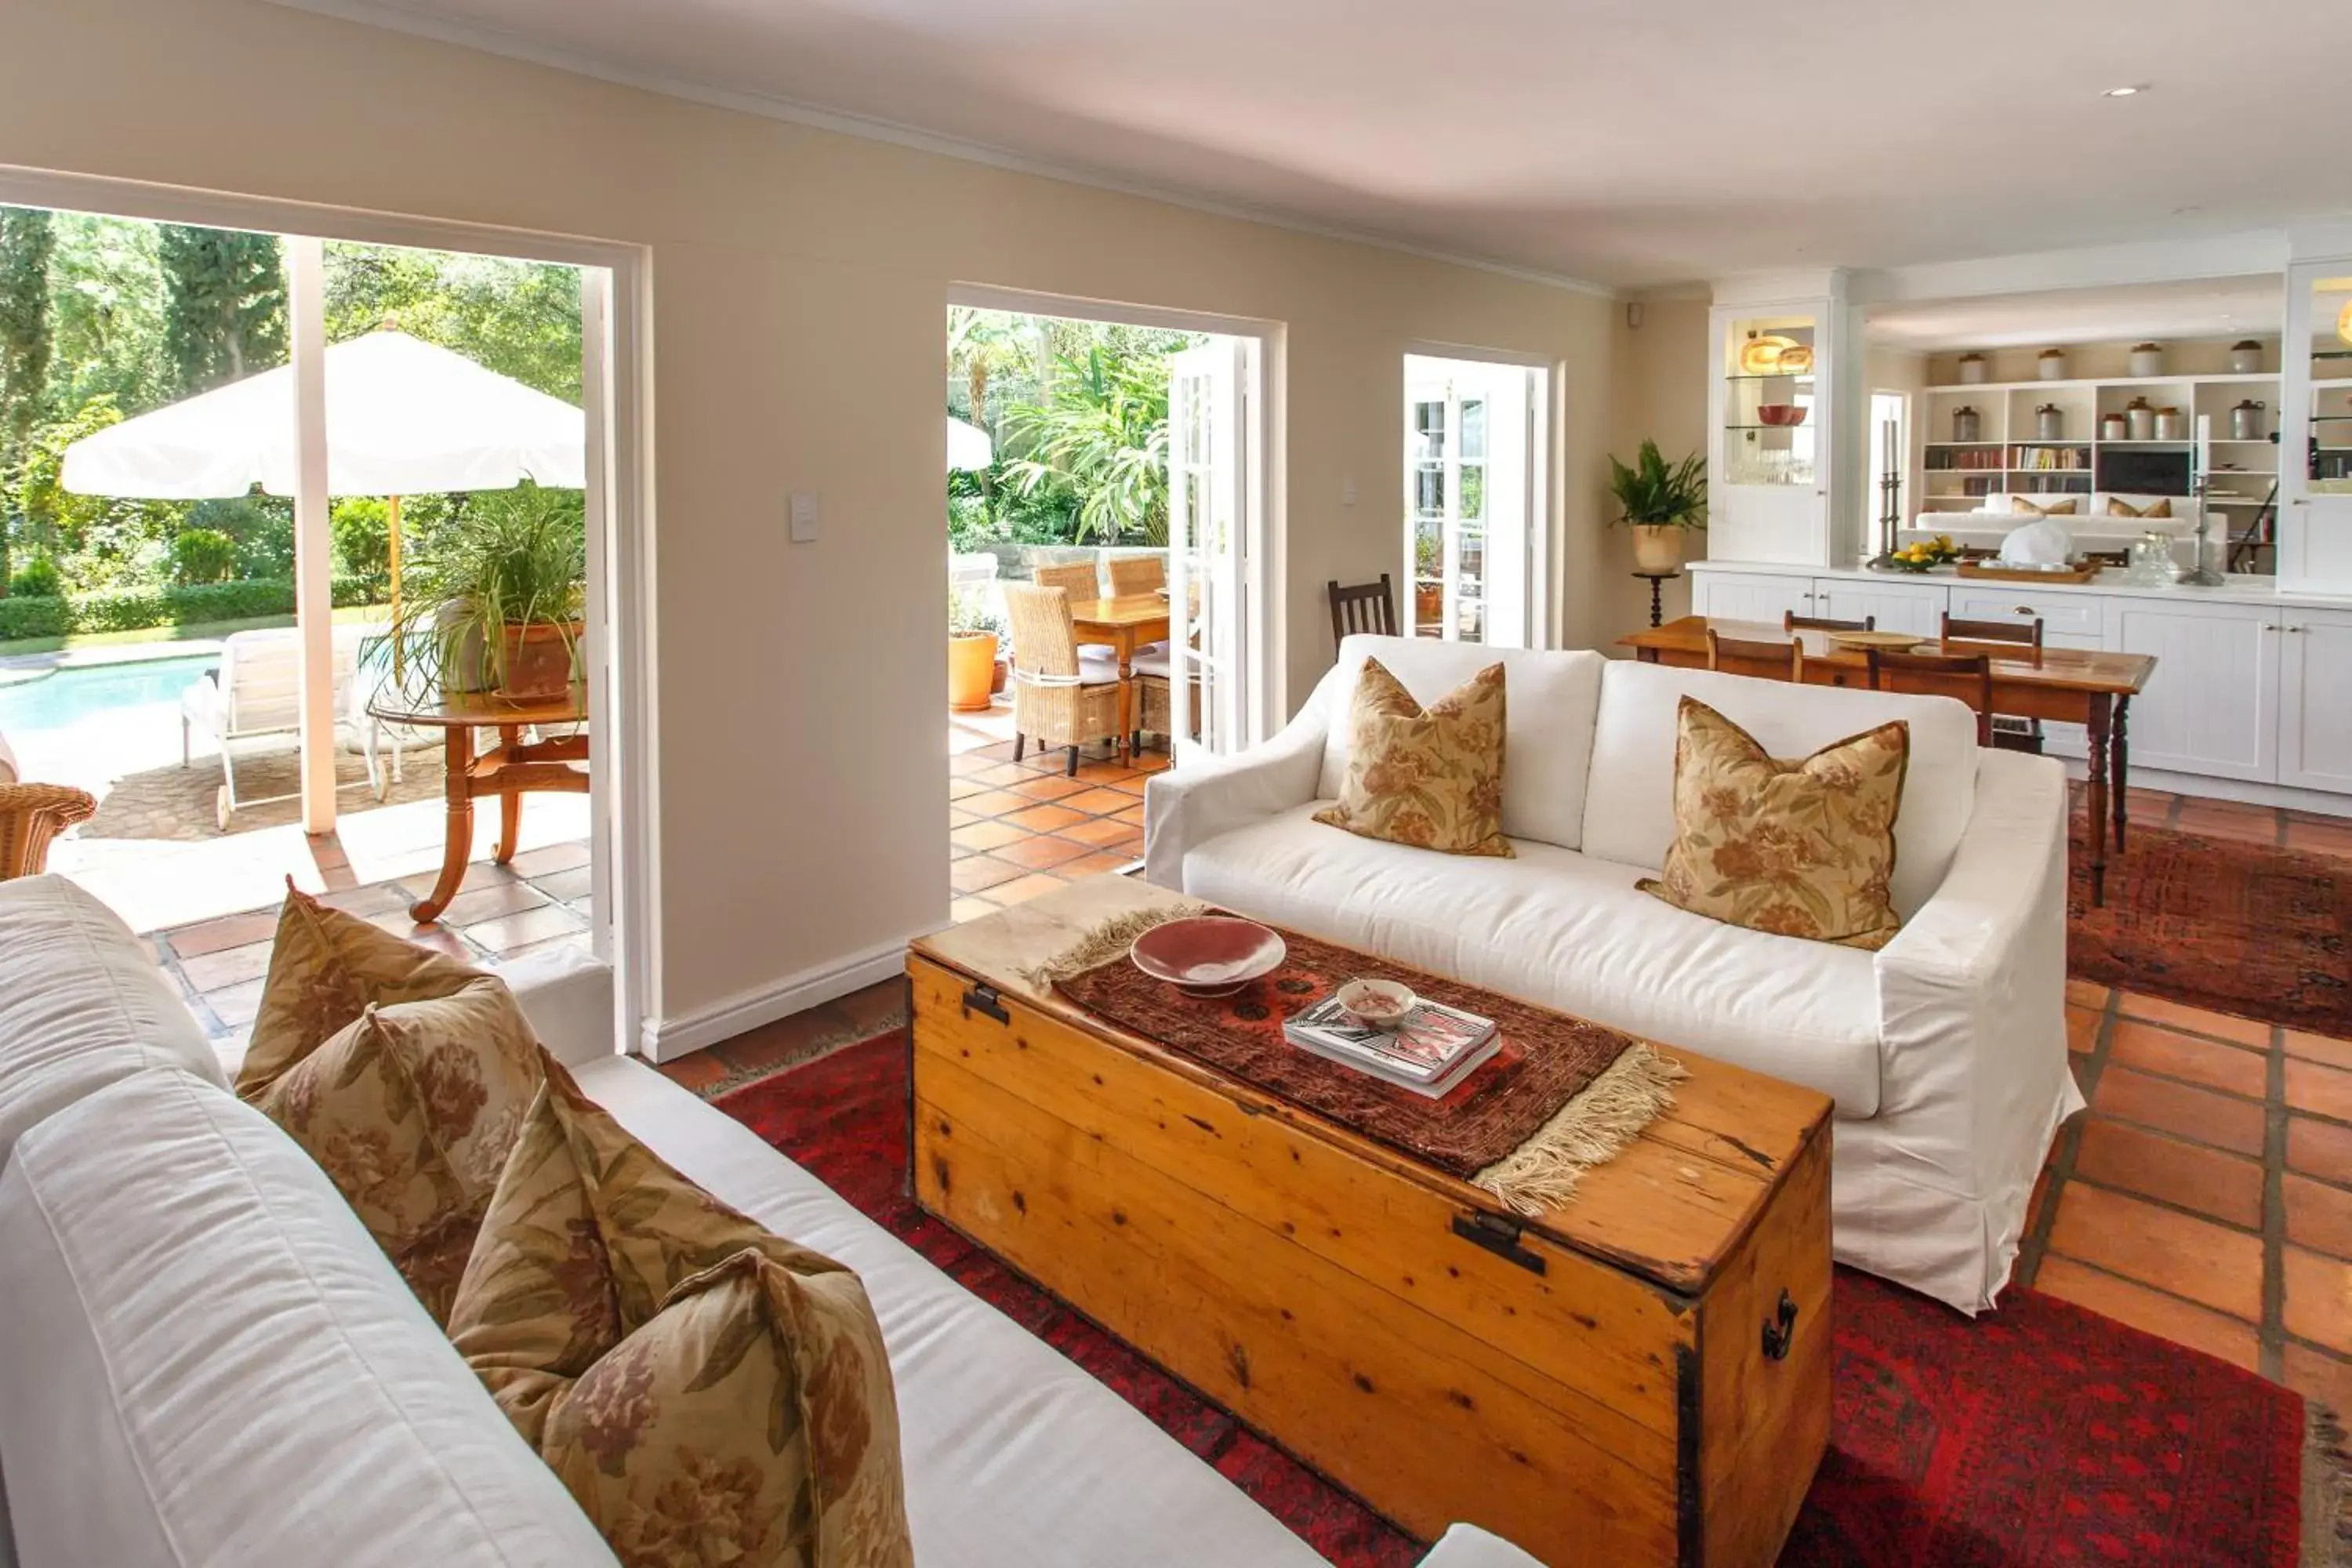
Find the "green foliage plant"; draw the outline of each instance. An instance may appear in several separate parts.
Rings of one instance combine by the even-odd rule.
[[[185,527],[173,537],[171,547],[174,578],[183,585],[225,582],[233,576],[237,562],[237,542],[226,532],[204,527]]]
[[[580,493],[526,485],[514,489],[473,495],[462,521],[439,539],[433,557],[404,580],[403,606],[388,634],[406,654],[403,679],[412,698],[499,685],[507,678],[507,631],[529,626],[554,626],[576,658],[576,626],[584,612],[585,519]]]
[[[1643,439],[1634,465],[1630,468],[1611,455],[1611,492],[1620,510],[1618,521],[1630,526],[1667,527],[1688,531],[1705,529],[1707,505],[1705,458],[1695,454],[1670,467],[1663,458],[1654,439]]]
[[[53,558],[44,552],[34,554],[8,581],[7,591],[11,596],[20,595],[44,597],[61,596],[64,590],[63,578]]]
[[[1081,358],[1062,358],[1045,404],[1014,405],[1006,416],[1007,429],[1030,453],[1005,465],[1024,496],[1060,479],[1076,492],[1078,502],[1075,542],[1115,544],[1133,539],[1165,544],[1168,526],[1169,374],[1164,356],[1115,354],[1096,344]]]

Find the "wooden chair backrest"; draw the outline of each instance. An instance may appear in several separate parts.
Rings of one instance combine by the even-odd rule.
[[[1984,654],[1922,654],[1884,649],[1868,650],[1869,685],[1874,690],[1951,697],[1967,704],[1976,713],[1979,746],[1992,744],[1990,660]]]
[[[1979,653],[2002,658],[2021,658],[2039,666],[2044,643],[2042,620],[2038,616],[2029,621],[2010,622],[1956,618],[1947,612],[1942,616],[1939,646],[1945,652],[1961,654]]]
[[[1391,576],[1384,573],[1376,583],[1345,586],[1331,579],[1327,587],[1336,642],[1356,633],[1390,636],[1400,635],[1396,602]]]
[[[1868,616],[1857,620],[1798,616],[1793,612],[1784,611],[1783,630],[1792,632],[1801,629],[1846,632],[1876,630],[1875,616]]]
[[[1055,565],[1039,566],[1033,571],[1032,581],[1037,586],[1063,589],[1071,601],[1090,601],[1104,597],[1097,565],[1090,561]]]
[[[1708,669],[1756,678],[1800,682],[1803,680],[1804,647],[1801,641],[1777,642],[1726,637],[1711,627],[1706,632]]]
[[[1156,555],[1109,558],[1106,565],[1112,597],[1122,597],[1149,594],[1167,585],[1166,557]]]

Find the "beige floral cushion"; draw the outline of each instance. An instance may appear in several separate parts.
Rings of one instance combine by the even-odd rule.
[[[1676,833],[1659,879],[1643,879],[1639,888],[1685,910],[1748,929],[1874,950],[1892,939],[1900,924],[1888,890],[1895,857],[1894,831],[1907,762],[1908,725],[1899,720],[1824,747],[1798,763],[1772,759],[1747,732],[1705,704],[1685,696],[1680,702],[1674,794]]]
[[[701,1191],[635,1141],[552,1065],[499,1184],[448,1323],[452,1340],[528,1441],[544,1456],[629,1568],[721,1563],[748,1568],[900,1568],[913,1562],[907,1531],[894,1387],[878,1327],[858,1277],[823,1256],[783,1241]]]
[[[543,1075],[540,1045],[503,981],[478,975],[446,996],[368,1006],[361,1016],[264,1088],[255,1103],[320,1163],[437,1322],[445,1322],[485,1211]]]
[[[1348,766],[1337,804],[1315,814],[1315,820],[1377,839],[1456,854],[1510,857],[1516,854],[1501,829],[1506,709],[1505,668],[1497,662],[1424,709],[1377,659],[1365,659],[1351,707]]]
[[[289,881],[247,1054],[236,1079],[239,1096],[255,1103],[271,1082],[361,1016],[370,1003],[400,1003],[448,995],[477,977],[481,972],[330,907],[292,888]]]

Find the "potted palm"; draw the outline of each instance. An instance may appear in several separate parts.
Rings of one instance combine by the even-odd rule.
[[[388,637],[404,656],[404,683],[413,693],[482,691],[516,705],[561,698],[578,679],[585,578],[584,520],[579,494],[525,486],[511,490],[478,493],[469,500],[460,519],[436,537],[431,553],[410,576],[410,590]]]
[[[1611,491],[1620,509],[1619,521],[1632,528],[1638,571],[1667,575],[1679,570],[1683,561],[1683,536],[1685,531],[1704,529],[1707,508],[1705,458],[1694,454],[1669,467],[1654,439],[1644,439],[1632,468],[1611,457]]]
[[[996,679],[999,638],[996,622],[974,595],[950,590],[949,607],[949,673],[950,710],[961,713],[988,710]]]

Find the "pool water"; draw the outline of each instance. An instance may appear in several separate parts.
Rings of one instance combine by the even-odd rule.
[[[9,679],[0,671],[0,731],[16,755],[23,777],[97,789],[127,773],[180,762],[180,703],[183,691],[218,664],[217,653],[126,663],[61,668],[32,679]]]

